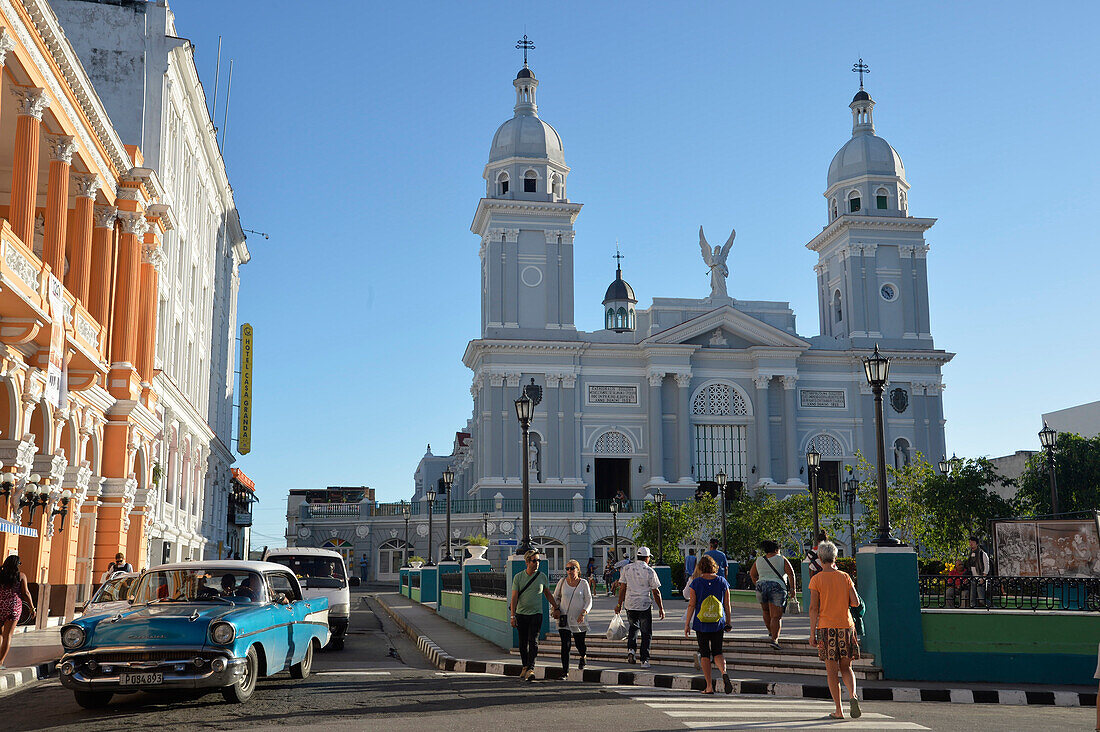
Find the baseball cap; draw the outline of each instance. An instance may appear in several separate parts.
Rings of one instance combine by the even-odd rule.
[[[637,551],[637,557],[650,557],[651,553],[650,549],[646,546],[640,546]]]

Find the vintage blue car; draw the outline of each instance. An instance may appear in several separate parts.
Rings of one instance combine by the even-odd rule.
[[[66,652],[58,666],[62,685],[73,690],[78,704],[88,709],[107,705],[114,694],[165,689],[220,689],[227,702],[243,702],[253,694],[258,678],[289,670],[294,679],[309,676],[314,654],[329,641],[328,602],[325,598],[305,600],[295,575],[283,565],[265,562],[221,560],[162,565],[146,571],[136,580],[129,609],[112,614],[83,617],[61,628],[61,640]]]

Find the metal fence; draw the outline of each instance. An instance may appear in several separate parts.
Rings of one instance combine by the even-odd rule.
[[[506,591],[506,580],[504,572],[496,571],[490,571],[486,572],[475,572],[469,573],[470,589],[471,593],[476,594],[504,598],[507,596]]]
[[[421,586],[421,576],[420,572],[409,572],[409,587],[420,588]]]
[[[462,576],[461,572],[447,572],[440,575],[440,582],[441,590],[447,591],[462,592]]]
[[[1060,577],[981,577],[925,575],[919,577],[921,608],[928,609],[1013,610],[1100,612],[1100,579]]]

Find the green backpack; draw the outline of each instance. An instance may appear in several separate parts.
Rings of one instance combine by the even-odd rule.
[[[717,597],[713,595],[709,595],[702,601],[697,614],[698,621],[706,623],[713,623],[720,622],[724,617],[722,604]]]

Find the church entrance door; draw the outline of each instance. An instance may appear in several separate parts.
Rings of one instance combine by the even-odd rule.
[[[620,490],[629,500],[630,496],[630,474],[631,458],[595,458],[595,496],[597,503],[597,511],[609,511],[610,503],[616,496]]]

